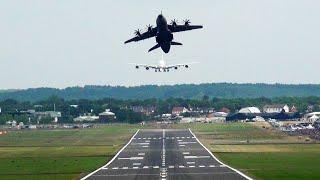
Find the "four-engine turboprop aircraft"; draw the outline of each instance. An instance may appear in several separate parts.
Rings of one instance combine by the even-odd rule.
[[[139,69],[141,67],[146,69],[147,70],[154,69],[155,72],[169,72],[171,68],[176,70],[181,67],[190,68],[188,67],[192,64],[194,64],[198,62],[194,62],[178,64],[167,65],[164,59],[163,58],[163,54],[162,57],[158,64],[154,65],[140,64],[134,64],[136,69]]]
[[[153,27],[150,25],[147,26],[147,31],[143,33],[142,34],[140,29],[136,30],[135,33],[136,37],[133,38],[129,40],[125,41],[125,44],[131,42],[135,42],[153,37],[156,37],[156,40],[157,44],[153,47],[149,49],[149,52],[160,47],[167,54],[170,50],[171,45],[182,45],[182,43],[176,42],[173,41],[173,35],[172,33],[197,29],[203,28],[203,26],[201,25],[190,25],[190,20],[184,20],[184,24],[180,25],[178,23],[175,19],[171,21],[171,24],[168,24],[166,18],[161,14],[157,17],[156,22],[156,27]]]

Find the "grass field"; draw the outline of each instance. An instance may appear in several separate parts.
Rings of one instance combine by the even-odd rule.
[[[91,129],[49,130],[15,131],[9,132],[8,134],[0,137],[0,179],[77,179],[81,176],[89,172],[106,163],[128,140],[137,129],[136,126],[126,125],[110,125]]]
[[[232,123],[234,124],[212,124],[174,125],[178,127],[182,127],[191,128],[205,145],[221,160],[229,165],[242,171],[255,179],[320,179],[320,144],[314,141],[306,144],[305,137],[290,136],[272,129],[264,129],[248,124]]]

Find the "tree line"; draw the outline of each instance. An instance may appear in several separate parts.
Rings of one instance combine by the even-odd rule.
[[[264,84],[260,83],[256,84],[219,83],[208,83],[206,84],[198,84],[164,85],[160,86],[156,85],[148,85],[131,87],[119,86],[95,86],[71,87],[63,89],[49,88],[33,88],[21,90],[14,90],[0,91],[0,100],[13,99],[20,101],[27,101],[34,102],[47,99],[51,96],[56,96],[66,100],[79,99],[99,100],[105,98],[124,99],[122,100],[131,99],[150,99],[154,98],[159,99],[177,98],[190,99],[201,99],[205,94],[211,98],[226,98],[230,99],[239,98],[254,98],[265,97],[269,98],[280,97],[303,97],[316,96],[320,97],[320,85],[314,84],[302,84],[298,85],[282,84]]]
[[[319,111],[320,97],[316,97],[312,96],[308,97],[284,97],[268,98],[264,97],[258,98],[235,98],[231,99],[223,98],[211,98],[205,94],[201,99],[187,99],[179,98],[157,99],[156,98],[140,100],[125,100],[109,98],[105,98],[97,100],[80,99],[78,100],[66,100],[57,96],[52,96],[48,99],[35,102],[25,101],[21,102],[13,99],[7,99],[0,102],[1,113],[0,116],[0,124],[3,124],[7,121],[13,119],[28,123],[28,114],[20,113],[32,109],[39,111],[53,111],[55,106],[56,111],[59,111],[63,114],[59,121],[61,123],[68,123],[73,122],[73,118],[86,113],[91,113],[97,115],[107,109],[109,109],[117,115],[117,122],[122,122],[133,123],[150,120],[153,120],[153,116],[147,116],[139,113],[133,112],[131,107],[135,106],[150,107],[155,107],[156,112],[152,115],[159,115],[167,113],[171,113],[172,108],[176,106],[182,106],[188,108],[213,108],[217,111],[223,108],[227,108],[230,109],[231,113],[235,113],[240,109],[244,107],[254,106],[262,109],[263,106],[269,104],[285,104],[296,107],[298,111],[303,113],[309,111],[311,106],[313,111]],[[45,118],[42,123],[48,123],[51,121]],[[70,106],[72,105],[77,105],[77,107]],[[34,124],[36,120],[32,120]]]

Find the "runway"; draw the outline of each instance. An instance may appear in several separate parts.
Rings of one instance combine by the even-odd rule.
[[[208,180],[231,179],[252,179],[239,171],[228,166],[219,161],[206,147],[202,145],[195,135],[189,130],[157,129],[150,130],[138,130],[124,147],[105,165],[81,179],[90,179],[127,180],[183,180],[204,179]]]

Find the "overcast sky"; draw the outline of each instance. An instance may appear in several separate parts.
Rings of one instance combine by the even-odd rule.
[[[125,0],[89,0],[47,0],[0,0],[0,89],[39,87],[56,87],[61,88],[70,86],[97,85],[124,85],[194,83],[214,82],[283,83],[320,83],[320,1],[314,0],[201,0],[194,1],[176,0],[163,0],[159,1],[141,0],[137,1]],[[136,70],[130,63],[155,64],[161,57],[162,50],[158,49],[148,54],[147,50],[156,44],[154,38],[136,43],[126,44],[122,43],[133,36],[133,31],[138,28],[144,29],[147,24],[155,25],[156,16],[162,11],[168,21],[175,18],[181,22],[186,18],[190,19],[193,24],[203,24],[204,29],[174,34],[175,41],[182,42],[184,46],[175,46],[164,57],[170,64],[194,61],[200,62],[189,69],[166,73],[156,73],[143,70]]]

